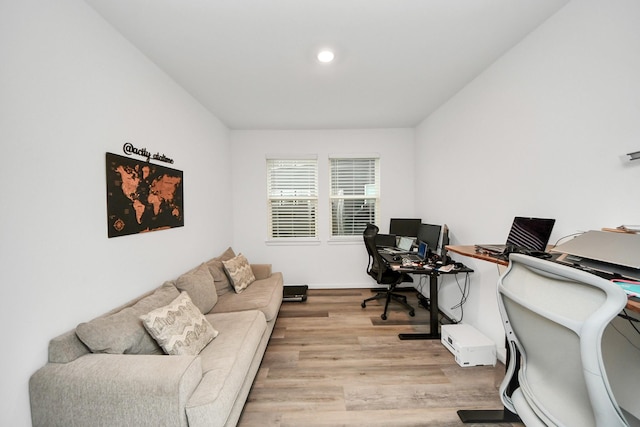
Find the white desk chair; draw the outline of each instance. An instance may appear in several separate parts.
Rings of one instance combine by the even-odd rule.
[[[511,254],[509,266],[498,282],[498,301],[511,357],[505,378],[500,388],[501,398],[506,408],[518,414],[526,426],[611,427],[629,426],[612,393],[602,360],[601,343],[604,330],[609,323],[626,305],[627,297],[621,289],[608,281],[586,272],[551,262],[518,254]],[[509,381],[515,372],[517,349],[521,355],[521,366],[518,373],[519,386],[511,395],[507,395]]]

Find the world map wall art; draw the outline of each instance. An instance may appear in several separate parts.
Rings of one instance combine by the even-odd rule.
[[[183,172],[163,166],[150,163],[145,161],[106,152],[107,202],[108,224],[108,238],[115,237],[184,226],[183,187]]]

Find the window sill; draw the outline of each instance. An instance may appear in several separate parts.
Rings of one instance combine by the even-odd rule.
[[[333,237],[332,237],[328,239],[328,244],[333,245],[346,245],[363,244],[363,239],[361,235],[356,236]]]
[[[320,245],[321,241],[317,238],[283,238],[279,239],[269,239],[264,242],[268,246],[299,246]]]

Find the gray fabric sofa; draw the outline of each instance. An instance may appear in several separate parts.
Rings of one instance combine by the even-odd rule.
[[[235,292],[222,266],[222,261],[234,258],[230,247],[225,253],[204,263],[179,277],[132,301],[51,340],[49,344],[49,359],[47,364],[32,375],[29,385],[33,426],[191,426],[233,426],[237,424],[275,324],[282,300],[283,278],[280,272],[272,272],[269,264],[250,264],[256,280],[240,293]],[[219,334],[196,355],[166,355],[144,328],[139,318],[141,314],[165,305],[178,296],[184,290]]]

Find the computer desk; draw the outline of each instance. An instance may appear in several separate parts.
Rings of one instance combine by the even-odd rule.
[[[505,408],[498,410],[459,410],[458,414],[463,423],[492,423],[515,422],[519,420],[518,416]],[[504,266],[509,266],[509,261],[496,258],[476,251],[475,245],[447,245],[445,248],[450,252]],[[628,299],[626,307],[631,310],[640,313],[640,302]],[[517,379],[517,375],[514,375],[508,389],[513,390],[518,387]],[[518,363],[516,369],[520,369]],[[509,352],[507,352],[507,359],[509,356]],[[508,367],[508,358],[506,365]]]
[[[441,335],[439,329],[439,314],[441,313],[438,306],[438,277],[442,275],[453,275],[461,273],[467,274],[473,272],[473,270],[465,266],[447,271],[440,271],[436,265],[429,265],[423,268],[407,266],[404,266],[393,259],[393,255],[380,253],[384,260],[390,265],[393,270],[407,274],[422,275],[429,275],[429,302],[430,324],[430,329],[429,333],[402,333],[398,335],[401,340],[421,340],[440,339]],[[442,313],[447,318],[446,314]]]
[[[492,257],[485,254],[476,252],[474,245],[447,245],[446,248],[448,251],[473,258],[482,260],[505,266],[508,266],[509,262],[508,261]],[[640,313],[640,301],[636,300],[629,299],[626,306],[627,309]]]

